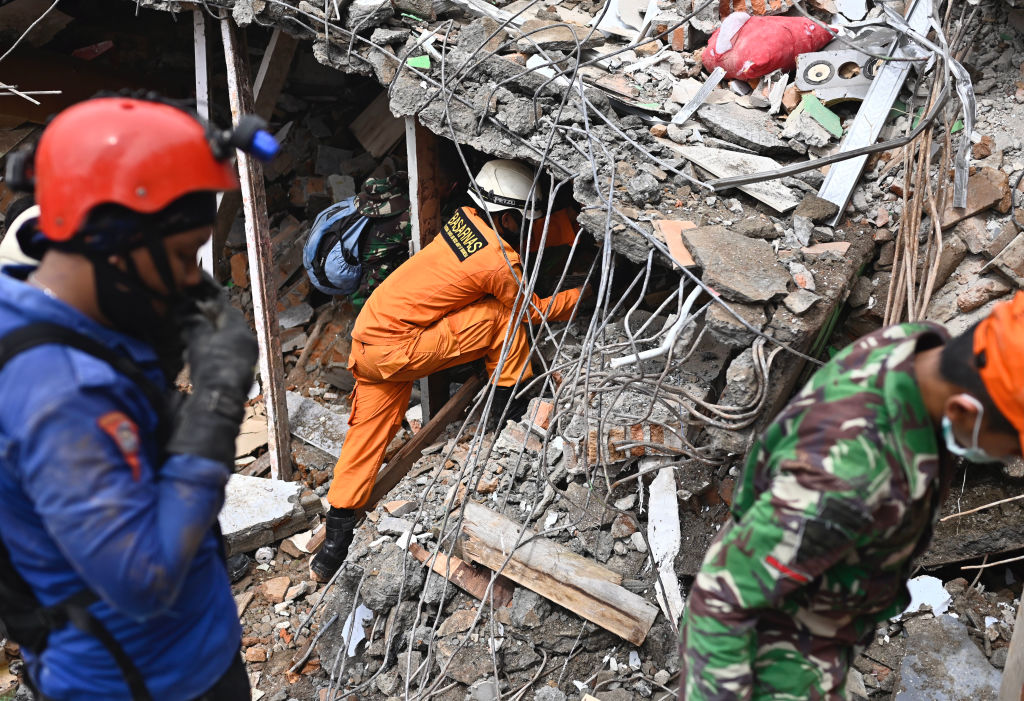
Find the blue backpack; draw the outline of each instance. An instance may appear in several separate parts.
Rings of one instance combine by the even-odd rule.
[[[359,260],[359,242],[370,220],[358,211],[355,196],[335,204],[322,211],[314,222],[303,250],[303,263],[312,284],[320,291],[330,295],[350,295],[358,290],[362,275],[362,266]]]

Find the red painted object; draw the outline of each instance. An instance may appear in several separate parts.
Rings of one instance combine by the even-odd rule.
[[[776,70],[788,72],[795,69],[796,59],[800,54],[819,50],[831,41],[832,36],[825,28],[803,17],[773,16],[751,16],[741,12],[736,12],[729,15],[712,35],[702,55],[703,64],[710,71],[720,66],[725,70],[727,79],[755,80]]]

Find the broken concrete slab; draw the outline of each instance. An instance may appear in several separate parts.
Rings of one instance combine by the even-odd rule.
[[[954,233],[943,234],[943,246],[936,273],[935,284],[936,289],[944,285],[953,273],[960,265],[968,254],[968,248],[963,239]]]
[[[751,238],[760,238],[769,240],[773,240],[781,236],[781,232],[776,229],[774,224],[771,219],[761,213],[757,213],[752,216],[749,216],[733,224],[732,229],[735,232]]]
[[[821,223],[833,217],[838,211],[838,206],[834,203],[819,197],[815,194],[809,192],[802,200],[794,212],[794,216],[801,216],[806,217],[815,223]]]
[[[289,423],[293,435],[336,458],[340,456],[341,449],[348,426],[348,415],[340,415],[327,409],[318,403],[295,392],[288,391],[286,397]]]
[[[771,117],[761,111],[747,109],[735,103],[728,102],[720,104],[704,104],[697,111],[698,118],[703,122],[710,132],[719,138],[751,150],[759,154],[791,153],[792,149],[781,137],[781,132]]]
[[[1000,252],[992,262],[995,268],[1008,277],[1019,288],[1024,288],[1024,234],[1018,234],[1004,250]]]
[[[831,140],[831,133],[816,120],[805,109],[799,108],[790,114],[780,135],[784,139],[794,139],[808,146],[819,147],[825,147]]]
[[[341,172],[344,162],[352,158],[354,154],[351,150],[338,148],[322,144],[317,144],[316,149],[314,172],[316,175],[325,176],[330,176]]]
[[[219,516],[220,527],[223,533],[228,553],[248,552],[309,528],[311,518],[323,511],[320,500],[301,483],[247,476],[235,474],[228,480],[224,505]]]
[[[287,591],[291,586],[290,580],[287,575],[283,575],[266,580],[260,586],[260,592],[264,599],[270,603],[280,603],[285,600]]]
[[[991,277],[983,277],[973,283],[963,292],[957,296],[957,306],[961,313],[969,313],[983,306],[989,302],[1005,295],[1011,290],[1011,286],[1005,281]]]
[[[976,701],[997,701],[1002,674],[989,663],[984,654],[970,639],[967,628],[962,622],[947,615],[942,615],[936,618],[916,618],[906,621],[907,650],[899,669],[899,679],[895,687],[894,701],[957,701],[963,699],[972,699]]]
[[[382,516],[378,521],[376,525],[377,531],[383,535],[394,535],[399,536],[413,530],[413,522],[408,520],[391,516]]]
[[[307,324],[312,318],[314,311],[312,307],[307,303],[304,302],[293,306],[279,313],[278,319],[281,329],[285,330],[290,329]]]
[[[967,206],[963,208],[953,208],[951,201],[946,207],[941,218],[941,225],[943,229],[947,228],[963,220],[986,210],[994,206],[1000,213],[1008,213],[1012,204],[1012,197],[1009,186],[1009,175],[997,169],[985,167],[980,169],[977,173],[968,179]]]
[[[765,302],[787,295],[791,276],[784,266],[777,260],[773,247],[765,241],[746,237],[719,226],[709,226],[681,231],[684,242],[703,272],[702,280],[728,300],[749,303]]]
[[[783,299],[783,304],[793,313],[797,315],[802,315],[808,311],[820,298],[817,294],[809,289],[803,288],[799,288],[792,292]]]
[[[698,146],[683,146],[666,139],[655,139],[660,143],[686,158],[699,167],[717,177],[726,177],[749,174],[777,169],[782,166],[776,161],[764,156]],[[795,208],[800,202],[798,195],[790,188],[775,181],[753,183],[737,187],[742,191],[766,204],[781,214]]]
[[[461,27],[457,41],[459,48],[464,51],[471,53],[479,49],[483,52],[497,52],[509,38],[508,33],[494,20],[488,17],[479,17]]]
[[[391,3],[382,3],[377,0],[354,0],[348,5],[345,15],[345,26],[349,29],[365,27],[375,27],[394,15],[394,8]]]
[[[744,348],[749,346],[757,335],[741,322],[721,304],[712,304],[705,315],[705,323],[714,338],[725,345],[735,348]],[[743,320],[759,331],[763,329],[767,322],[767,317],[764,306],[760,304],[747,304],[739,302],[733,302],[729,305]]]
[[[978,215],[965,219],[957,224],[954,231],[966,244],[969,251],[974,254],[983,254],[991,258],[999,254],[1013,239],[1017,233],[1013,222],[988,221],[986,217]]]
[[[574,52],[579,48],[587,49],[602,45],[605,41],[603,34],[595,32],[588,28],[570,23],[554,23],[544,20],[535,19],[524,22],[521,28],[524,35],[528,35],[518,40],[517,46],[522,53],[529,54],[537,53],[539,49],[559,51]]]

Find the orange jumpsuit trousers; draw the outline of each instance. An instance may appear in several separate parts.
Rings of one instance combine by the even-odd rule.
[[[332,507],[355,509],[364,506],[370,497],[386,448],[400,427],[415,380],[450,367],[483,358],[493,379],[508,335],[508,354],[498,373],[496,385],[509,386],[530,377],[528,333],[521,325],[509,330],[511,311],[520,307],[521,262],[518,253],[498,237],[474,208],[457,210],[434,239],[385,279],[362,309],[354,327],[349,367],[356,379],[347,434],[328,495]],[[554,321],[570,319],[581,292],[574,288],[542,300],[534,294],[522,321],[536,323],[545,318]]]
[[[369,345],[353,339],[349,367],[357,381],[351,399],[350,427],[346,435],[328,495],[329,504],[339,508],[357,508],[365,505],[370,496],[387,447],[398,431],[409,403],[414,381],[448,368],[483,358],[489,375],[493,373],[501,357],[511,311],[495,298],[486,297],[444,317],[410,341],[394,346]],[[529,343],[526,329],[519,325],[510,339],[508,353],[500,372],[497,385],[512,386],[517,380],[533,377],[529,362]]]

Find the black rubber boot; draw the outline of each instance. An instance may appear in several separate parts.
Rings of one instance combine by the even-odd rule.
[[[331,507],[326,518],[326,531],[324,543],[313,559],[310,566],[311,577],[317,582],[328,582],[344,561],[352,541],[357,520],[356,510]]]
[[[516,388],[512,386],[504,387],[499,385],[495,389],[487,424],[487,430],[500,430],[504,425],[498,426],[499,419],[504,413],[504,420],[518,421],[522,419],[531,398],[529,394],[516,398],[512,398]]]
[[[238,553],[227,558],[226,563],[230,582],[233,584],[241,580],[249,571],[253,560],[243,553]]]

